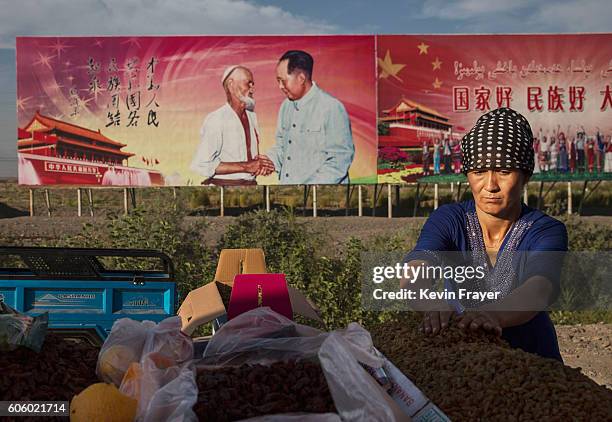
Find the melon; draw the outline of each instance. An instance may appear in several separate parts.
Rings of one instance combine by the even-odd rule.
[[[139,361],[140,357],[133,349],[122,345],[113,345],[102,352],[99,356],[97,374],[101,381],[110,382],[114,383],[117,386],[119,386],[127,370],[131,363]]]
[[[130,422],[134,420],[136,415],[138,401],[122,394],[113,384],[101,383],[97,383],[88,387],[79,394],[73,397],[70,406],[70,421],[75,422],[89,422],[94,421],[117,422]]]

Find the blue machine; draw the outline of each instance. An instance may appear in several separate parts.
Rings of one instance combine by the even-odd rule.
[[[45,312],[49,312],[49,328],[71,336],[82,337],[99,344],[106,338],[115,320],[126,317],[138,320],[149,320],[157,322],[175,314],[177,295],[173,264],[169,257],[162,252],[150,250],[12,247],[1,247],[0,252],[0,262],[8,261],[10,265],[3,264],[0,268],[0,300],[17,310],[34,316]],[[115,263],[121,261],[121,267],[155,268],[150,270],[136,269],[108,269],[108,262]]]

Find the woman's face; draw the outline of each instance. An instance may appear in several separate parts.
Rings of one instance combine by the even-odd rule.
[[[477,207],[488,214],[496,216],[503,217],[516,210],[521,203],[521,198],[523,191],[523,187],[527,180],[525,175],[521,170],[507,169],[490,169],[488,170],[475,170],[468,172],[467,177]]]

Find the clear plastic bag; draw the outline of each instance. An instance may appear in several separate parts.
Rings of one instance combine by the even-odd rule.
[[[369,333],[356,323],[351,323],[346,329],[334,331],[329,333],[295,323],[267,307],[260,307],[240,315],[223,326],[211,339],[198,366],[236,366],[246,364],[259,364],[268,365],[274,362],[305,359],[314,357],[318,358],[330,389],[338,414],[342,421],[395,421],[408,419],[397,407],[385,392],[361,365],[362,363],[374,368],[381,368],[384,364],[384,360],[374,348]],[[249,421],[263,421],[286,420],[297,415],[265,415]],[[309,416],[314,421],[339,420],[331,418],[330,414],[314,414]]]
[[[198,389],[195,378],[195,370],[192,360],[179,366],[173,366],[159,369],[153,357],[157,353],[153,352],[144,358],[142,364],[142,383],[138,400],[139,404],[137,415],[137,421],[149,422],[166,421],[171,422],[198,421],[192,409],[197,400]]]
[[[127,318],[120,319],[115,322],[108,337],[100,350],[96,371],[99,378],[103,381],[113,383],[119,387],[131,363],[140,362],[144,356],[156,352],[170,360],[172,365],[178,365],[193,358],[193,345],[190,337],[181,332],[181,321],[179,317],[170,317],[157,324],[151,321],[138,321]]]
[[[181,332],[181,320],[177,317],[170,317],[157,324],[143,324],[146,332],[140,353],[139,361],[130,364],[120,384],[119,390],[124,394],[137,400],[138,405],[136,421],[196,421],[197,419],[192,409],[197,399],[197,390],[193,362],[193,346],[191,338]],[[136,327],[131,322],[129,326]]]
[[[19,312],[2,302],[0,302],[0,352],[12,351],[21,346],[29,348],[38,353],[41,349],[45,339],[48,325],[48,312],[35,317],[30,316]]]
[[[181,331],[182,322],[179,316],[173,316],[165,319],[151,329],[148,333],[142,352],[142,356],[146,356],[150,353],[157,352],[172,360],[177,364],[193,359],[193,344],[192,339]]]
[[[155,327],[155,323],[151,321],[145,321],[141,322],[127,318],[123,318],[116,321],[113,325],[110,333],[103,345],[99,353],[96,372],[100,380],[120,386],[122,380],[128,368],[132,363],[139,362],[141,358],[143,350],[149,331]]]

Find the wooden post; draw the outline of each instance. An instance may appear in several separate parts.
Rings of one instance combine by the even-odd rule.
[[[388,199],[387,197],[388,213],[388,218],[392,218],[392,191],[391,184],[388,184],[387,187],[387,193]]]
[[[454,193],[454,182],[451,182],[450,184],[451,196],[452,198],[452,194]]]
[[[81,188],[77,188],[77,205],[78,217],[81,217],[82,215],[82,195]]]
[[[567,211],[568,215],[571,215],[572,213],[572,186],[570,181],[567,182],[568,207]]]
[[[271,207],[270,198],[270,187],[267,185],[264,186],[265,200],[266,208],[266,212],[270,212]]]
[[[136,189],[134,188],[130,188],[129,193],[130,191],[130,195],[132,206],[132,208],[136,208]]]
[[[312,186],[313,196],[313,217],[317,217],[317,186],[315,185]]]
[[[438,183],[435,183],[434,186],[434,210],[438,208],[438,204],[439,200],[438,195],[438,187],[439,187]]]
[[[45,198],[47,210],[48,217],[51,217],[50,197],[49,190],[47,189],[45,189]]]
[[[363,216],[362,197],[362,186],[360,185],[358,185],[358,215],[359,217]]]
[[[220,216],[223,217],[224,215],[224,187],[222,186],[220,186]]]
[[[89,190],[88,188],[88,200],[89,204],[90,216],[92,217],[94,216],[94,212],[93,195],[91,187]]]
[[[33,189],[29,189],[29,207],[30,217],[33,217],[34,215],[34,194]]]
[[[177,188],[175,187],[172,188],[173,198],[174,210],[176,211],[178,207],[177,198]]]
[[[524,205],[528,205],[528,183],[526,183],[524,187],[524,193],[523,202],[526,204]]]
[[[129,211],[128,200],[128,188],[124,188],[123,190],[124,202],[124,214],[127,215],[128,215]]]

